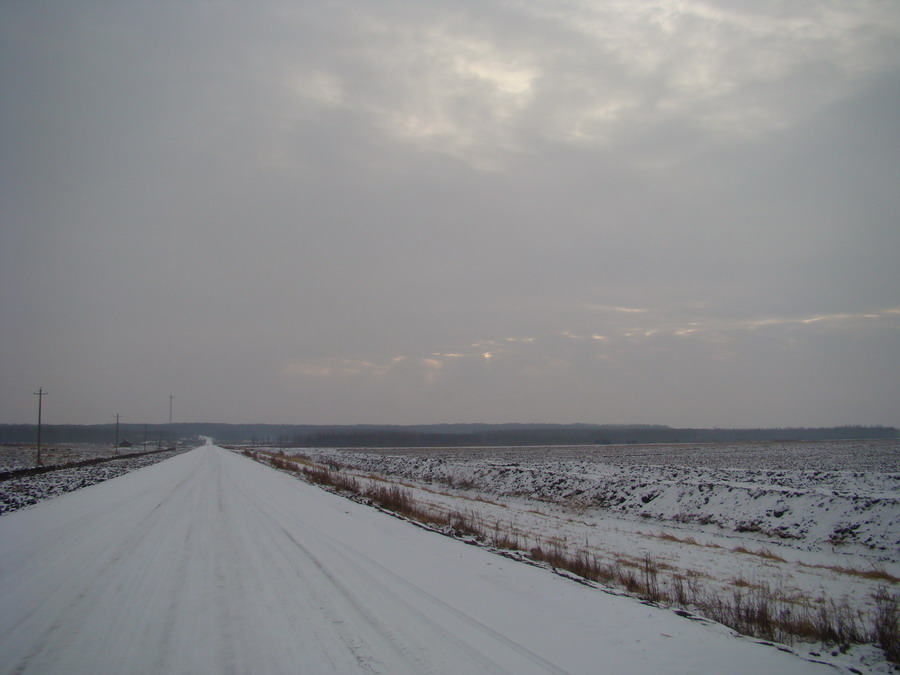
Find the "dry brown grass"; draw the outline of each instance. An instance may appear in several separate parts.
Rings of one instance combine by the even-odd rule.
[[[876,581],[880,581],[892,584],[900,583],[900,579],[888,572],[883,564],[875,563],[870,569],[862,569],[849,567],[814,564],[799,562],[798,564],[803,567],[817,569],[822,569],[845,575]]]
[[[642,535],[655,538],[674,543],[713,549],[720,549],[723,547],[718,544],[710,542],[703,543],[699,542],[692,536],[680,537],[668,532],[663,532],[659,534],[644,532],[640,532]]]
[[[776,562],[782,563],[786,563],[787,560],[768,549],[760,549],[754,553],[759,557]]]
[[[875,642],[883,649],[889,660],[900,665],[900,593],[889,593],[886,587],[881,584],[873,597],[876,604],[874,616],[874,624],[873,637]]]
[[[756,551],[753,551],[743,546],[738,546],[731,549],[732,552],[751,555],[776,562],[784,563],[788,562],[784,558],[774,553],[768,549],[760,549]]]
[[[696,546],[701,546],[693,537],[688,537],[682,538],[667,532],[663,532],[659,534],[647,533],[640,533],[652,537],[671,542]]]

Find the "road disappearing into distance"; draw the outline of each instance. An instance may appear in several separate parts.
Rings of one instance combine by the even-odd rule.
[[[609,594],[421,528],[327,492],[224,449],[208,445],[169,460],[0,518],[0,673],[180,673],[342,673],[708,673],[778,673],[835,672],[831,668],[734,634],[726,628],[687,619],[629,598]]]

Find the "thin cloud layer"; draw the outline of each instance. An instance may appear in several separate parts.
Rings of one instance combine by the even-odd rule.
[[[181,419],[324,423],[476,421],[652,422],[686,426],[900,424],[895,360],[900,344],[897,308],[900,184],[900,10],[894,2],[467,2],[444,6],[393,0],[331,4],[237,1],[215,7],[202,3],[6,3],[0,10],[0,58],[6,103],[0,116],[3,222],[0,232],[1,422],[31,421],[33,387],[50,390],[47,421],[162,420],[174,393]]]

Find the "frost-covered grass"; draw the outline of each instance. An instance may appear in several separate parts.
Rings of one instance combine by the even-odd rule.
[[[351,481],[360,495],[378,483],[406,492],[407,517],[433,523],[447,532],[451,518],[465,535],[528,561],[542,563],[659,603],[680,606],[767,640],[807,642],[812,653],[819,654],[825,645],[838,656],[852,643],[879,642],[896,662],[898,589],[898,447],[896,442],[823,443],[819,449],[807,444],[770,444],[745,447],[758,466],[728,466],[713,446],[668,448],[659,446],[593,449],[557,448],[540,453],[530,448],[371,451],[297,450],[284,453],[276,462],[302,458],[308,478],[317,464],[329,482]],[[730,464],[741,464],[735,445],[719,448]],[[810,468],[815,453],[821,454],[821,468]],[[688,503],[698,510],[692,517],[684,517]],[[644,464],[649,456],[658,457],[659,464]],[[697,464],[706,457],[713,467]],[[428,513],[424,519],[408,511]]]

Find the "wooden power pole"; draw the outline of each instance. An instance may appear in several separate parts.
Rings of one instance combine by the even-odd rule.
[[[39,392],[33,393],[39,397],[38,423],[37,434],[37,465],[42,466],[41,447],[41,437],[42,415],[42,400],[48,393],[39,388]]]

